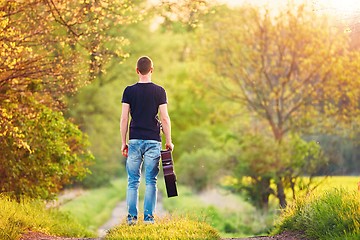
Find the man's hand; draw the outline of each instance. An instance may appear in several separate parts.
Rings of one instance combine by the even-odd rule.
[[[124,157],[128,157],[128,145],[127,144],[123,144],[121,148],[122,154]]]
[[[169,150],[173,151],[174,147],[174,144],[170,143],[166,143],[165,146],[166,149]]]

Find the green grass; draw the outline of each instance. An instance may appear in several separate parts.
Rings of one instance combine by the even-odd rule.
[[[238,210],[229,210],[225,208],[220,208],[217,206],[205,204],[202,200],[187,187],[178,184],[179,197],[167,198],[165,194],[163,200],[164,207],[170,214],[182,216],[184,215],[195,221],[204,221],[216,229],[222,237],[243,237],[266,234],[274,224],[274,217],[273,213],[266,214],[262,213],[246,202],[239,197],[236,203],[238,206]],[[225,205],[229,203],[223,202],[222,205]],[[161,183],[160,185],[160,189],[162,189]]]
[[[280,222],[277,225],[275,232],[281,232],[287,230],[303,232],[305,236],[311,239],[325,240],[329,239],[336,240],[355,240],[360,239],[360,194],[356,191],[351,191],[344,189],[333,189],[314,194],[310,197],[299,199],[286,209],[282,215]]]
[[[178,185],[179,197],[167,199],[164,193],[164,206],[171,214],[180,215],[186,215],[195,220],[205,221],[220,232],[221,237],[245,237],[259,235],[266,235],[271,231],[276,220],[277,216],[275,207],[266,214],[256,209],[240,198],[238,202],[239,209],[234,211],[230,211],[218,207],[204,204],[199,197],[188,188],[180,185]],[[342,187],[347,190],[351,191],[357,189],[357,182],[359,181],[359,177],[337,176],[339,177],[330,177],[326,178],[320,177],[314,179],[315,183],[321,183],[314,192],[318,194],[327,192],[336,187]],[[277,206],[277,199],[271,199],[271,206]],[[161,180],[160,178],[159,187],[162,191],[165,191]],[[291,192],[288,192],[289,202],[291,205]],[[304,178],[304,182],[308,179]]]
[[[3,195],[0,195],[0,239],[5,240],[13,240],[20,239],[21,235],[29,231],[35,231],[56,236],[79,237],[93,237],[94,235],[78,223],[67,214],[62,213],[55,209],[46,209],[43,202],[31,200],[23,200],[19,203]]]
[[[140,222],[136,225],[130,226],[123,224],[111,230],[105,239],[112,240],[117,240],[124,239],[128,240],[135,239],[170,240],[175,239],[202,239],[206,240],[215,239],[220,239],[220,237],[216,230],[206,223],[205,222],[197,221],[184,217],[168,217],[159,220],[154,224],[149,225],[142,222]]]
[[[67,212],[73,216],[78,222],[92,231],[96,231],[100,226],[110,218],[113,210],[118,202],[125,199],[126,195],[126,179],[118,179],[113,181],[110,186],[92,190],[87,191],[86,193],[78,197],[73,200],[68,202],[59,208],[63,212]]]

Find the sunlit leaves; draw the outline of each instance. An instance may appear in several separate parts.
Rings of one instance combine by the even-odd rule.
[[[158,10],[160,12],[161,20],[166,27],[168,27],[172,24],[175,23],[179,24],[180,23],[187,27],[185,29],[189,30],[193,29],[199,26],[199,21],[200,17],[208,13],[209,13],[209,7],[211,4],[211,2],[207,0],[189,0],[173,1],[163,0]]]
[[[220,12],[217,18],[210,20],[208,26],[203,28],[200,40],[203,46],[203,54],[209,63],[209,70],[220,76],[213,81],[206,81],[219,93],[230,100],[236,101],[246,105],[250,110],[258,113],[262,118],[266,119],[272,128],[275,138],[281,139],[284,134],[294,128],[307,127],[310,119],[307,115],[317,114],[320,102],[324,102],[323,96],[327,84],[331,85],[339,81],[335,73],[340,65],[344,64],[348,53],[345,49],[348,45],[346,37],[342,32],[330,26],[326,18],[316,15],[303,6],[295,8],[282,10],[275,17],[266,11],[261,11],[255,8],[242,8],[234,10],[228,10],[224,13]],[[328,93],[342,92],[334,88]],[[353,77],[346,75],[347,79],[355,79]],[[352,100],[357,101],[355,96]]]
[[[114,36],[108,33],[110,28],[116,28],[120,30],[123,25],[137,20],[137,16],[132,14],[133,8],[131,1],[94,0],[78,1],[52,0],[31,0],[27,1],[0,1],[0,139],[1,145],[0,166],[0,192],[7,191],[18,197],[23,194],[33,197],[49,198],[74,177],[84,175],[87,171],[86,167],[92,155],[86,152],[87,144],[85,137],[77,127],[64,118],[60,110],[64,109],[63,101],[65,94],[72,94],[80,87],[92,81],[95,77],[103,72],[103,66],[110,56],[120,59],[127,57],[122,48],[127,43],[125,37],[120,34]],[[109,44],[116,46],[109,49]]]
[[[54,94],[74,91],[88,79],[87,74],[92,80],[95,75],[102,70],[102,65],[107,61],[109,56],[124,57],[125,55],[122,49],[126,41],[121,34],[114,36],[106,32],[111,28],[117,28],[121,30],[120,26],[137,20],[131,13],[133,7],[129,1],[85,1],[80,3],[75,1],[50,0],[46,1],[33,0],[24,2],[14,2],[4,1],[0,5],[1,23],[0,43],[1,47],[0,54],[2,61],[0,65],[0,82],[3,86],[9,80],[16,79],[26,85],[25,77],[41,79]],[[110,50],[106,45],[110,43],[117,47]],[[83,79],[79,80],[79,74],[84,75]]]

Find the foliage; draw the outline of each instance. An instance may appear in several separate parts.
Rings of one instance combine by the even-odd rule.
[[[98,158],[96,158],[94,163],[89,168],[90,172],[92,173],[86,175],[83,179],[77,180],[76,180],[67,187],[82,187],[85,189],[95,189],[97,188],[109,186],[111,181],[114,177],[108,173],[107,169],[108,167],[102,162],[100,162]]]
[[[21,235],[22,234],[28,231],[35,231],[53,235],[56,236],[81,237],[93,237],[94,235],[76,222],[68,215],[60,212],[54,209],[46,209],[43,202],[26,199],[22,199],[20,203],[15,201],[4,195],[0,195],[0,238],[6,240],[20,239]]]
[[[251,117],[261,122],[264,136],[272,135],[275,152],[270,160],[274,166],[280,167],[269,178],[276,182],[276,194],[282,207],[286,206],[286,198],[284,188],[291,185],[291,172],[297,172],[296,168],[286,155],[281,153],[282,149],[291,148],[287,146],[286,135],[294,133],[301,134],[313,131],[334,132],[356,123],[359,109],[358,91],[360,82],[358,77],[354,75],[354,67],[358,62],[359,54],[349,49],[347,36],[339,29],[331,28],[327,18],[317,15],[304,5],[298,6],[289,5],[286,9],[281,9],[276,16],[271,15],[270,11],[249,6],[236,9],[219,9],[216,15],[208,19],[199,32],[199,49],[198,56],[208,74],[204,77],[205,87],[209,87],[230,102],[244,106],[252,113]],[[341,89],[335,86],[342,85]]]
[[[296,136],[287,137],[284,141],[288,143],[285,145],[278,145],[272,138],[257,134],[251,134],[242,135],[239,147],[234,149],[230,156],[230,161],[230,167],[237,179],[237,191],[244,191],[254,204],[259,207],[266,210],[269,203],[268,201],[271,194],[276,196],[276,190],[273,184],[279,172],[286,178],[287,183],[286,187],[291,190],[293,198],[296,198],[296,192],[305,191],[309,191],[312,184],[312,179],[319,169],[323,167],[327,162],[319,145],[314,141],[307,142]],[[305,184],[302,180],[303,175],[308,176],[309,181]],[[283,159],[282,163],[275,160],[279,158]]]
[[[173,216],[166,218],[162,219],[155,224],[148,225],[150,224],[139,223],[134,226],[128,226],[127,224],[123,224],[109,231],[105,238],[110,240],[125,239],[220,239],[220,237],[216,230],[204,222],[196,221],[189,219],[185,217],[177,217]]]
[[[6,101],[2,105],[2,110],[3,116],[7,117],[12,125],[12,129],[8,129],[6,124],[1,126],[0,142],[1,146],[0,169],[1,176],[0,183],[0,192],[7,192],[12,196],[18,199],[23,195],[35,198],[39,197],[45,199],[52,198],[61,189],[63,185],[70,182],[73,177],[83,177],[87,172],[86,166],[90,163],[91,155],[86,149],[88,145],[87,140],[80,130],[73,124],[64,118],[61,112],[52,110],[30,97],[23,96],[15,102]]]
[[[305,137],[308,139],[314,139],[322,148],[325,154],[329,160],[328,164],[322,169],[317,173],[320,175],[357,175],[360,171],[360,165],[358,164],[358,160],[360,155],[359,140],[360,135],[354,136],[345,136],[341,135],[309,135]]]
[[[197,27],[200,23],[201,18],[208,13],[211,5],[211,1],[207,0],[182,0],[178,1],[162,1],[160,6],[155,7],[157,13],[162,19],[162,26],[169,30],[170,29],[176,32],[180,31],[185,32],[191,31]]]
[[[111,213],[118,202],[125,199],[126,191],[126,179],[119,179],[111,182],[110,186],[98,188],[86,191],[84,194],[66,203],[60,207],[61,212],[64,212],[71,215],[75,219],[83,226],[87,228],[88,230],[95,231],[111,217]]]
[[[176,172],[181,183],[192,187],[194,190],[199,191],[203,190],[208,187],[215,185],[222,174],[221,173],[221,167],[223,164],[221,151],[217,150],[215,144],[214,140],[209,130],[202,128],[194,128],[186,131],[180,135],[181,142],[179,142],[179,151],[182,151],[181,157],[175,160]]]
[[[1,74],[0,81],[2,88],[1,97],[4,97],[4,91],[10,88],[15,89],[19,92],[32,85],[32,90],[41,90],[53,98],[60,98],[62,93],[76,90],[81,80],[79,73],[93,73],[100,70],[99,67],[109,54],[121,56],[122,38],[103,34],[112,26],[126,23],[130,17],[128,13],[132,6],[125,1],[84,1],[80,2],[56,1],[46,1],[32,0],[27,2],[9,1],[1,1],[1,46],[1,51],[4,61],[0,69]],[[116,51],[106,53],[106,44],[110,41],[118,46]]]
[[[194,190],[199,191],[206,189],[207,187],[214,186],[217,182],[221,175],[220,173],[221,169],[220,169],[222,157],[221,153],[217,151],[206,149],[201,149],[190,153],[186,153],[182,154],[178,161],[180,162],[176,166],[176,171],[181,182],[182,183],[192,187]]]
[[[14,196],[27,195],[33,197],[48,198],[70,180],[71,176],[83,175],[86,171],[87,160],[80,161],[82,156],[91,157],[86,151],[87,146],[85,138],[77,128],[69,121],[65,120],[60,111],[64,109],[64,95],[73,93],[81,86],[93,80],[94,76],[102,72],[102,67],[109,57],[124,58],[122,48],[125,43],[123,37],[106,34],[109,28],[134,21],[131,12],[131,4],[127,1],[75,1],[71,2],[62,0],[50,1],[32,0],[28,1],[0,1],[0,47],[0,55],[2,60],[0,66],[0,140],[2,144],[1,169],[2,178],[0,191],[12,191]],[[108,51],[108,44],[116,44],[112,51]]]
[[[334,113],[336,105],[340,103],[339,98],[330,100],[326,95],[338,91],[340,96],[343,91],[333,87],[341,84],[352,97],[351,111],[356,109],[356,99],[355,95],[357,90],[347,88],[359,82],[346,83],[344,79],[358,79],[351,76],[354,62],[350,63],[348,59],[358,59],[358,54],[344,49],[347,45],[346,36],[335,29],[331,30],[327,20],[315,14],[305,6],[296,7],[291,6],[286,9],[281,9],[276,17],[271,16],[269,10],[262,11],[258,8],[244,7],[240,9],[221,11],[204,26],[203,30],[198,33],[203,37],[199,41],[203,48],[199,55],[207,58],[209,72],[214,71],[215,75],[207,79],[207,84],[220,94],[232,101],[245,104],[250,111],[254,111],[260,118],[266,120],[276,140],[280,140],[283,135],[292,130],[315,123],[318,117],[314,110],[319,110],[319,101],[328,106],[320,109],[328,114]],[[233,25],[234,19],[241,24]],[[338,75],[339,71],[343,72],[342,76]],[[219,34],[212,34],[215,30]],[[349,75],[344,76],[344,72]]]
[[[121,32],[116,29],[110,30],[113,35],[124,34],[130,44],[124,47],[124,51],[129,53],[127,60],[120,63],[118,58],[112,58],[104,67],[106,74],[99,74],[96,80],[91,84],[80,90],[76,96],[72,96],[69,100],[70,110],[66,113],[73,118],[89,136],[89,140],[93,144],[90,148],[96,159],[96,166],[89,167],[94,174],[87,179],[92,179],[104,174],[111,177],[125,174],[123,165],[124,161],[119,148],[120,144],[119,127],[119,118],[121,111],[121,99],[124,87],[136,83],[138,77],[134,68],[137,58],[142,55],[148,55],[154,60],[155,70],[152,76],[154,83],[162,85],[167,91],[169,111],[172,122],[173,138],[177,150],[173,154],[177,160],[183,149],[178,147],[183,141],[180,136],[188,128],[210,121],[216,116],[213,111],[214,106],[208,105],[210,97],[205,94],[206,90],[199,88],[193,78],[192,73],[187,70],[195,64],[186,62],[191,44],[190,40],[191,30],[187,28],[186,23],[181,20],[180,32],[166,24],[176,24],[177,20],[173,19],[169,22],[153,26],[159,14],[164,14],[168,11],[181,18],[196,8],[187,9],[185,6],[192,4],[197,5],[194,1],[179,1],[170,4],[172,9],[166,9],[167,4],[157,5],[145,13],[140,21],[122,27]],[[141,2],[137,7],[143,7],[145,3]],[[175,11],[175,9],[182,9],[182,11]],[[206,116],[212,115],[211,119]]]
[[[277,226],[277,232],[288,230],[299,231],[303,232],[306,237],[313,239],[359,239],[360,235],[360,212],[359,193],[352,191],[347,191],[343,189],[332,189],[332,190],[325,192],[319,196],[315,194],[310,197],[300,199],[286,209],[284,211],[281,220]]]

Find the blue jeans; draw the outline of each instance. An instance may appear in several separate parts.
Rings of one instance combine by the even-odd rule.
[[[138,198],[139,194],[138,190],[140,182],[141,170],[142,165],[144,162],[145,170],[145,175],[146,187],[144,201],[144,221],[153,221],[154,216],[153,215],[155,209],[157,197],[157,176],[159,172],[159,163],[161,147],[161,142],[153,140],[136,140],[133,139],[129,140],[128,157],[126,163],[126,167],[128,176],[127,199],[128,214],[130,218],[137,218],[138,212]]]

